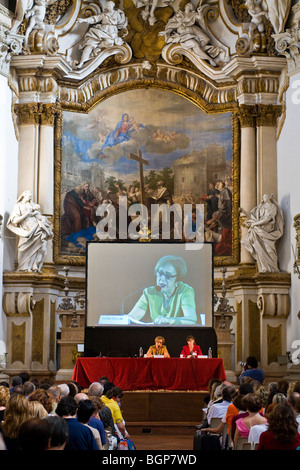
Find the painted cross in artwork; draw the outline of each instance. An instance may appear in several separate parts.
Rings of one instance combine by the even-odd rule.
[[[119,196],[127,196],[128,206],[141,202],[142,192],[146,206],[152,203],[183,204],[205,204],[205,240],[215,242],[215,254],[221,256],[232,256],[232,113],[228,112],[208,115],[192,102],[183,97],[168,91],[148,88],[144,89],[130,90],[113,96],[100,103],[88,114],[63,111],[60,236],[62,254],[84,255],[86,240],[97,240],[96,227],[98,221],[97,208],[101,203],[109,201],[117,211]]]

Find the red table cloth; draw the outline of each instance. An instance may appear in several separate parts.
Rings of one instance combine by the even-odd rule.
[[[222,358],[199,358],[195,359],[181,358],[119,358],[105,357],[101,358],[97,357],[92,358],[86,357],[77,358],[72,377],[81,386],[86,388],[93,382],[98,381],[101,376],[107,376],[111,382],[120,387],[123,391],[142,390],[206,390],[210,379],[217,378],[224,381],[226,377]]]

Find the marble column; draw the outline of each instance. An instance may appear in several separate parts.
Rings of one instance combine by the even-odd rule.
[[[18,117],[19,135],[19,166],[18,189],[18,195],[28,189],[32,191],[34,201],[38,202],[38,184],[39,162],[39,107],[37,103],[23,103],[15,106],[15,111]]]
[[[259,104],[257,107],[257,202],[261,202],[263,194],[268,193],[268,194],[273,193],[277,199],[277,120],[283,110],[281,106]]]
[[[256,205],[256,107],[251,105],[240,105],[238,114],[241,128],[241,148],[240,171],[240,206],[247,211],[252,210]],[[254,264],[255,262],[253,258],[247,250],[245,250],[241,244],[240,264]],[[241,241],[245,238],[247,231],[246,227],[241,226]]]

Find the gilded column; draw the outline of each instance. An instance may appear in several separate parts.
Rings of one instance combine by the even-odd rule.
[[[273,193],[277,198],[277,121],[282,112],[282,106],[259,104],[257,107],[257,202],[261,202],[263,194],[268,193]]]
[[[239,110],[239,118],[241,129],[241,144],[240,177],[240,206],[247,211],[252,210],[256,205],[256,107],[251,105],[240,105]],[[248,251],[241,246],[240,264],[253,264],[255,261]],[[243,240],[247,233],[247,228],[241,226],[241,240]]]

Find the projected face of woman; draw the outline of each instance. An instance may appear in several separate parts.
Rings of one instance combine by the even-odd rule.
[[[172,264],[171,263],[167,263],[159,268],[156,272],[156,280],[157,286],[161,287],[161,292],[167,296],[171,296],[173,293],[175,289],[177,280],[177,274],[176,270]]]

